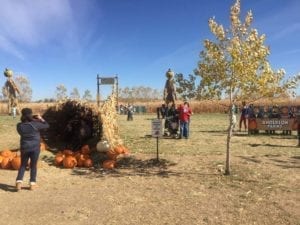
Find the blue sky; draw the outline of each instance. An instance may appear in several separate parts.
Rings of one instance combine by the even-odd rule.
[[[162,89],[165,81],[165,71],[169,68],[187,75],[196,67],[199,53],[202,49],[202,40],[212,37],[207,24],[209,17],[215,16],[216,20],[227,27],[229,22],[229,9],[235,0],[53,0],[49,1],[41,0],[0,0],[0,69],[11,68],[17,74],[25,74],[31,82],[34,100],[44,98],[54,97],[55,87],[59,84],[64,84],[70,92],[75,86],[82,92],[86,89],[90,89],[95,96],[96,88],[96,74],[105,76],[118,74],[121,87],[142,85]],[[253,27],[258,29],[260,34],[265,33],[267,37],[266,42],[271,48],[270,61],[274,68],[284,68],[288,75],[300,72],[300,0],[241,0],[242,13],[252,10],[254,17]],[[6,78],[1,76],[0,83],[4,84]]]

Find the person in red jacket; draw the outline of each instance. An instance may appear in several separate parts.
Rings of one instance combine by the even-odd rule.
[[[192,114],[192,112],[189,106],[188,102],[184,102],[184,105],[180,105],[178,108],[179,115],[180,127],[180,133],[179,138],[185,137],[187,139],[189,136],[189,127],[190,117]]]

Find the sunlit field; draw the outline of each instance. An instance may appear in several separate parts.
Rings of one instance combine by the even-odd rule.
[[[232,140],[231,159],[232,174],[228,176],[223,176],[225,156],[226,131],[228,120],[226,114],[196,114],[192,116],[190,140],[179,140],[167,138],[159,139],[160,162],[155,164],[156,152],[156,140],[150,137],[151,131],[151,119],[155,118],[155,113],[147,115],[135,115],[133,121],[127,121],[125,115],[119,115],[120,132],[125,144],[129,147],[131,155],[121,160],[118,167],[113,171],[106,171],[98,167],[95,161],[95,169],[76,169],[72,170],[56,168],[52,163],[53,153],[49,151],[43,152],[40,157],[38,181],[40,188],[33,193],[25,190],[20,193],[15,193],[13,188],[16,171],[6,170],[0,170],[0,207],[4,210],[2,221],[9,220],[13,224],[19,224],[21,216],[26,214],[33,210],[40,212],[29,217],[22,217],[23,224],[39,224],[51,220],[59,224],[121,224],[145,224],[299,224],[300,218],[299,208],[300,196],[299,176],[300,158],[298,143],[295,132],[290,136],[283,136],[279,132],[275,135],[270,136],[263,134],[249,136],[246,132],[235,132]],[[0,123],[0,149],[8,148],[13,149],[18,148],[19,138],[14,127],[19,120],[6,116],[0,116]],[[21,207],[30,201],[31,207]]]

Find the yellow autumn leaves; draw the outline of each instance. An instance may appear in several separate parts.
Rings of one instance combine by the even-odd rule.
[[[243,24],[240,19],[240,1],[237,0],[231,8],[230,15],[231,23],[230,29],[225,29],[222,25],[217,23],[214,18],[209,19],[208,24],[211,31],[217,40],[213,41],[208,39],[204,40],[204,49],[200,54],[201,61],[198,63],[198,67],[194,72],[201,77],[200,92],[210,98],[215,98],[217,93],[221,97],[222,93],[233,93],[236,97],[245,98],[254,98],[264,96],[272,97],[296,86],[300,78],[297,76],[290,79],[284,79],[285,73],[283,69],[276,71],[272,69],[267,58],[270,53],[269,47],[264,44],[266,37],[265,35],[259,35],[257,30],[251,27],[253,19],[253,15],[251,11],[247,13]]]

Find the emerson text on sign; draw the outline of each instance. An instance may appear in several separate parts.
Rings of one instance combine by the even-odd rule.
[[[278,130],[292,130],[293,122],[294,124],[294,119],[256,119],[257,125],[257,129],[262,130],[273,130],[271,129]]]

